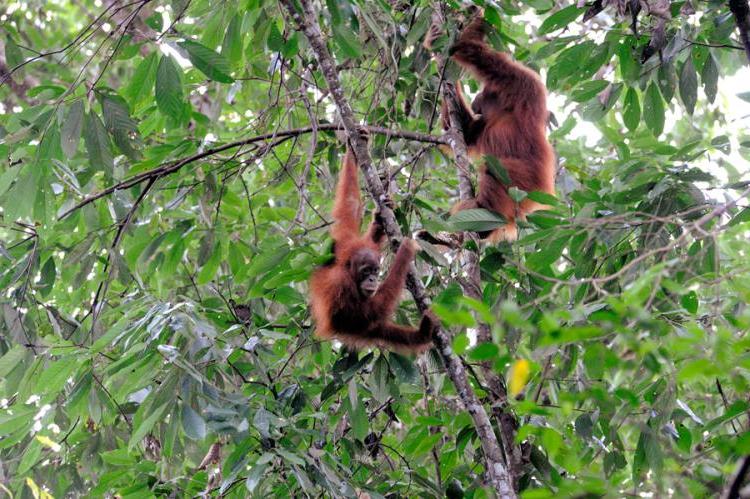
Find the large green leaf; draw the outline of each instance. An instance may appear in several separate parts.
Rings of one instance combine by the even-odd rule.
[[[61,128],[61,146],[63,151],[68,158],[72,158],[76,152],[80,141],[85,112],[83,100],[76,100],[70,107]]]
[[[359,41],[354,33],[346,26],[342,24],[334,26],[334,39],[341,52],[345,57],[352,58],[356,58],[361,55],[362,51]]]
[[[153,428],[155,424],[159,421],[163,414],[172,404],[171,402],[167,402],[162,405],[151,412],[146,418],[141,421],[139,425],[133,428],[128,445],[128,450],[133,450]]]
[[[450,217],[449,221],[456,230],[463,231],[487,231],[499,228],[505,225],[506,221],[501,215],[485,209],[469,209],[459,211]]]
[[[24,59],[20,49],[16,43],[10,35],[7,35],[5,39],[5,59],[9,69],[12,69],[18,66],[22,63]]]
[[[158,66],[160,61],[157,52],[153,51],[140,62],[128,84],[123,90],[123,94],[130,103],[134,111],[137,112],[147,105],[152,103],[152,93],[156,79]]]
[[[130,115],[127,103],[123,98],[116,94],[107,92],[97,92],[100,101],[105,125],[107,129],[112,136],[117,147],[132,160],[138,160],[141,155],[139,150],[140,144],[140,136],[137,125]]]
[[[637,92],[634,88],[629,88],[625,96],[623,115],[623,121],[627,128],[632,131],[637,129],[640,121],[641,113],[640,105]]]
[[[224,83],[231,83],[235,80],[230,76],[231,70],[229,62],[225,56],[197,42],[190,40],[186,40],[178,44],[186,51],[192,64],[210,79]]]
[[[539,28],[539,34],[542,35],[547,34],[565,27],[580,16],[585,10],[574,5],[570,5],[565,7],[546,18]]]
[[[712,53],[709,51],[708,55],[702,69],[701,76],[704,91],[709,102],[714,103],[718,89],[719,72],[717,64]]]
[[[663,132],[665,121],[665,115],[664,102],[656,84],[652,82],[648,87],[645,94],[643,109],[643,118],[648,128],[653,132],[655,136],[659,136]]]
[[[240,14],[234,16],[230,22],[221,47],[221,55],[225,57],[232,66],[235,67],[242,62],[243,42],[242,23],[243,19]]]
[[[693,114],[697,98],[697,84],[698,86],[697,75],[691,57],[688,57],[684,63],[680,72],[679,87],[680,96],[687,112],[691,115]]]
[[[114,165],[114,161],[109,137],[103,123],[92,109],[86,116],[84,122],[84,140],[88,154],[89,162],[92,168],[96,170],[104,170],[111,175]]]
[[[156,102],[159,110],[165,115],[170,117],[177,122],[182,121],[185,106],[182,85],[182,71],[171,56],[165,55],[161,57],[157,70],[155,82],[155,90]]]
[[[206,426],[205,422],[201,416],[186,403],[182,406],[182,415],[181,419],[186,436],[194,440],[203,440],[206,435]]]

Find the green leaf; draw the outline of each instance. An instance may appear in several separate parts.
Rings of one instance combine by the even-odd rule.
[[[688,57],[682,67],[679,80],[679,89],[680,97],[688,114],[692,115],[694,111],[697,98],[697,75],[691,57]]]
[[[71,105],[61,129],[61,147],[63,151],[68,158],[72,158],[76,152],[80,141],[85,111],[83,100],[77,100]]]
[[[375,362],[368,383],[373,397],[378,401],[382,403],[389,397],[389,389],[388,384],[390,371],[386,357],[381,353],[377,360]]]
[[[21,168],[9,168],[0,175],[0,196],[6,192],[16,178],[20,172]]]
[[[704,91],[709,102],[713,103],[717,94],[718,88],[719,71],[714,57],[709,50],[709,52],[702,69],[701,76]]]
[[[172,118],[177,122],[181,122],[184,112],[184,101],[181,78],[182,71],[171,56],[163,55],[158,66],[155,82],[155,92],[157,107],[163,114]]]
[[[32,469],[39,459],[41,455],[42,447],[41,443],[36,439],[32,439],[27,446],[22,456],[15,472],[18,476],[22,476]]]
[[[565,79],[581,71],[582,67],[581,61],[585,58],[590,56],[596,49],[596,44],[591,41],[586,41],[567,48],[558,55],[556,59],[555,64],[549,71],[548,75],[548,79],[553,81]]]
[[[43,297],[47,297],[51,291],[56,278],[56,268],[54,260],[54,257],[50,256],[42,267],[40,274],[40,279],[37,283],[37,288]]]
[[[605,354],[605,347],[600,343],[593,343],[587,347],[583,357],[583,362],[589,377],[593,379],[600,379],[604,376],[605,370],[605,366],[603,361]]]
[[[127,448],[120,448],[110,451],[100,453],[101,459],[106,463],[116,466],[131,466],[136,465],[137,461],[135,455],[128,452]]]
[[[570,238],[569,236],[565,236],[556,238],[550,241],[541,242],[537,245],[539,249],[535,252],[527,256],[526,264],[533,269],[541,270],[555,262],[562,254]]]
[[[623,43],[618,46],[617,50],[620,72],[624,81],[635,81],[639,79],[640,71],[640,65],[634,55],[630,43]]]
[[[140,136],[137,125],[134,120],[130,117],[129,110],[127,103],[123,98],[114,93],[96,92],[102,107],[102,112],[106,128],[112,136],[117,147],[132,160],[139,160],[141,156],[139,149],[140,145]]]
[[[221,245],[218,241],[214,246],[212,255],[203,266],[197,277],[196,282],[199,284],[206,284],[212,280],[216,273],[222,261],[222,256]]]
[[[192,64],[209,78],[209,79],[224,83],[233,83],[234,79],[230,76],[231,70],[229,62],[226,57],[199,43],[191,40],[186,40],[177,44],[187,51],[190,60]]]
[[[689,453],[692,446],[692,435],[689,429],[684,426],[683,424],[679,424],[677,427],[678,434],[677,445],[678,448],[685,453]]]
[[[674,95],[677,84],[677,75],[673,64],[665,62],[659,66],[657,73],[657,79],[662,95],[664,98],[665,102],[670,103]]]
[[[539,35],[544,35],[565,27],[573,21],[584,12],[583,8],[578,8],[574,5],[569,5],[546,18],[541,25],[538,32]]]
[[[83,134],[90,164],[93,169],[106,171],[111,176],[114,166],[114,161],[110,143],[109,137],[103,124],[93,110],[86,115]]]
[[[731,219],[728,225],[733,226],[741,223],[750,222],[750,207],[746,207]]]
[[[285,244],[270,244],[266,246],[261,245],[261,251],[253,257],[247,271],[248,277],[254,277],[263,274],[276,267],[289,253],[289,247]]]
[[[408,358],[394,352],[391,352],[388,357],[390,366],[392,371],[400,383],[413,383],[417,381],[418,377],[418,372],[413,361]]]
[[[257,464],[252,467],[246,478],[245,483],[246,488],[248,492],[253,493],[256,489],[262,480],[265,476],[265,471],[268,466],[267,462],[261,464]]]
[[[7,34],[5,42],[5,58],[8,69],[12,70],[24,62],[24,58],[20,49],[11,36]]]
[[[26,94],[30,97],[34,97],[41,96],[42,99],[55,99],[59,97],[65,93],[67,89],[64,87],[57,85],[39,85],[29,90]]]
[[[494,156],[488,155],[484,155],[483,159],[486,165],[488,172],[494,177],[502,183],[507,186],[511,185],[512,181],[509,174],[506,169],[498,158]]]
[[[221,47],[221,53],[229,62],[234,67],[238,66],[242,61],[243,49],[243,38],[242,27],[243,17],[240,15],[235,15],[230,22]]]
[[[270,438],[270,426],[272,417],[271,413],[262,407],[258,409],[253,417],[253,425],[263,438]]]
[[[617,451],[613,451],[606,454],[604,458],[604,468],[605,474],[608,478],[619,469],[623,469],[627,466],[627,462],[623,454]]]
[[[543,205],[554,206],[560,205],[560,200],[553,195],[545,192],[539,191],[533,191],[528,193],[527,194],[527,198],[530,200]]]
[[[299,35],[296,31],[289,36],[282,49],[282,54],[286,59],[290,59],[295,56],[299,53]]]
[[[640,122],[641,112],[637,91],[633,88],[629,88],[626,93],[623,112],[623,122],[630,131],[634,131],[638,126]]]
[[[690,313],[694,314],[698,311],[699,302],[698,297],[695,291],[691,291],[686,294],[682,296],[681,301],[682,307]]]
[[[611,91],[609,89],[598,97],[591,100],[581,106],[581,112],[584,118],[589,121],[599,121],[605,116],[618,100],[623,88],[623,83],[618,83],[611,86]],[[602,98],[604,101],[602,104]]]
[[[571,95],[572,100],[579,102],[584,102],[596,96],[606,88],[610,83],[606,80],[594,80],[590,81],[586,81],[578,85],[574,90]]]
[[[665,121],[665,112],[663,100],[657,86],[653,82],[650,83],[645,95],[643,112],[644,120],[647,126],[657,138],[662,133]]]
[[[411,27],[410,31],[406,36],[406,46],[410,46],[423,40],[428,28],[431,26],[431,18],[434,11],[431,7],[427,7],[422,9]]]
[[[369,422],[364,405],[358,394],[356,381],[354,378],[349,381],[349,394],[348,401],[350,422],[354,437],[358,440],[363,441],[369,432]]]
[[[11,187],[7,194],[7,199],[11,199],[15,202],[9,203],[4,203],[4,218],[15,221],[20,218],[31,217],[37,192],[38,184],[41,179],[41,169],[32,165],[24,168],[23,172],[19,172],[19,177],[15,184]]]
[[[183,403],[181,419],[184,431],[186,436],[191,439],[200,441],[204,439],[206,435],[206,424],[203,418],[187,403]]]
[[[470,344],[470,339],[466,334],[462,333],[454,336],[452,343],[453,350],[459,355],[463,355],[469,346]]]
[[[437,433],[426,436],[428,437],[421,439],[410,453],[409,455],[415,457],[420,456],[430,451],[444,436],[440,433]]]
[[[358,58],[362,53],[359,41],[354,33],[345,25],[341,24],[342,25],[335,25],[333,29],[334,35],[334,40],[344,56],[348,58]]]
[[[711,360],[705,358],[701,358],[691,361],[685,362],[678,373],[677,377],[678,381],[687,381],[695,379],[708,378],[719,374],[721,372]]]
[[[576,433],[583,439],[590,439],[593,435],[593,423],[590,416],[587,414],[582,414],[575,419],[574,425]]]
[[[133,109],[136,113],[146,106],[151,104],[153,95],[152,93],[157,75],[157,69],[160,62],[156,52],[152,52],[144,59],[140,62],[128,84],[123,91],[123,95],[130,103]]]
[[[24,358],[26,354],[26,349],[20,345],[15,345],[0,358],[0,378],[5,378]]]
[[[33,423],[33,416],[38,410],[34,410],[33,406],[29,407],[24,405],[18,408],[20,410],[10,413],[3,411],[0,415],[0,436],[4,437],[12,434],[20,429],[25,433],[27,429],[31,427]],[[4,444],[4,440],[0,441],[0,445]]]
[[[274,52],[281,52],[284,44],[284,38],[275,21],[270,23],[270,27],[266,42],[268,49]]]
[[[136,427],[133,430],[128,445],[128,451],[133,450],[152,429],[157,422],[162,418],[163,414],[172,403],[171,401],[166,402],[155,410]]]
[[[519,203],[524,200],[527,196],[526,191],[521,190],[514,186],[508,189],[508,193],[512,200]]]
[[[41,393],[55,395],[62,389],[67,381],[79,366],[79,360],[74,356],[63,357],[47,366],[36,380],[36,389]]]
[[[646,428],[640,434],[635,452],[633,464],[633,476],[635,480],[643,474],[646,470],[650,469],[658,476],[663,466],[663,457],[658,440],[654,436],[650,428]]]
[[[451,216],[448,220],[457,231],[486,231],[495,229],[503,226],[507,223],[502,216],[486,209],[469,209],[460,211]]]
[[[704,429],[708,432],[712,432],[721,425],[734,419],[746,412],[750,406],[746,401],[738,400],[731,403],[729,407],[728,406],[723,414],[707,422]]]
[[[484,342],[479,344],[470,350],[468,355],[469,359],[479,361],[488,360],[493,359],[497,357],[499,353],[499,349],[497,345],[493,343],[488,342]]]

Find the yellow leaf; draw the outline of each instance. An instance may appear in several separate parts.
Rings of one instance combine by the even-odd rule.
[[[517,396],[525,388],[530,376],[530,364],[528,360],[524,359],[516,360],[511,367],[510,374],[510,379],[509,386],[510,392],[513,397]]]
[[[48,437],[43,435],[36,435],[36,438],[41,444],[55,452],[59,452],[61,450],[61,446]]]
[[[32,494],[35,499],[54,499],[54,497],[45,490],[41,488],[35,483],[33,479],[27,477],[26,482],[27,486],[31,489]]]

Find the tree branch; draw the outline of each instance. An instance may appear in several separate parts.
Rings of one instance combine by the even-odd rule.
[[[739,464],[736,471],[732,477],[731,481],[727,485],[727,487],[722,495],[722,499],[739,499],[743,483],[750,472],[750,455],[743,458]]]
[[[310,0],[299,0],[304,12],[297,12],[294,0],[281,0],[300,31],[304,33],[310,44],[340,115],[349,143],[355,155],[358,164],[363,172],[368,189],[378,205],[384,218],[386,232],[392,241],[402,237],[393,213],[383,201],[383,187],[370,158],[366,140],[361,134],[355,121],[353,112],[344,94],[333,59],[328,50],[318,22],[318,14],[312,6]],[[486,475],[499,498],[516,498],[512,481],[503,462],[503,454],[486,412],[470,385],[462,361],[452,352],[450,337],[442,327],[436,332],[434,341],[447,369],[448,373],[464,405],[472,418],[484,453]],[[419,310],[424,312],[428,307],[429,303],[423,284],[416,276],[412,268],[407,277],[407,287],[413,296]]]
[[[318,130],[343,130],[342,125],[327,123],[319,123],[311,126],[288,130],[272,132],[225,144],[173,162],[165,164],[133,176],[101,191],[92,194],[86,197],[78,203],[61,214],[57,220],[62,220],[78,209],[114,192],[132,187],[146,181],[169,175],[176,172],[186,165],[231,149],[258,142],[274,139],[281,139],[275,145],[290,138]],[[444,139],[430,135],[416,132],[392,130],[387,128],[375,126],[363,126],[371,133],[382,134],[388,136],[435,144],[445,144]]]
[[[745,52],[749,62],[750,62],[750,8],[747,0],[729,0],[728,4],[729,8],[733,15],[740,33],[740,38],[744,47]]]
[[[480,363],[482,374],[489,388],[488,393],[492,402],[492,412],[499,426],[504,456],[514,490],[517,488],[522,464],[520,448],[515,442],[516,422],[512,414],[506,412],[507,402],[507,391],[505,382],[499,374],[495,372],[490,362],[486,361]],[[450,125],[446,133],[448,143],[453,150],[459,181],[459,197],[462,202],[475,196],[470,176],[471,163],[463,136],[459,114],[458,96],[454,83],[444,82],[441,89],[442,98],[447,107]],[[465,295],[482,302],[480,266],[480,257],[476,238],[473,234],[465,233],[465,237],[471,237],[478,249],[463,248],[461,255],[461,262],[467,278],[458,280]],[[481,343],[492,343],[491,329],[488,323],[480,322],[477,329],[477,340]],[[443,67],[448,62],[441,60],[442,56],[434,56]]]

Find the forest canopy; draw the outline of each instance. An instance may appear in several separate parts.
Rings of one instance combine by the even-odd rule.
[[[468,497],[750,497],[750,246],[750,89],[750,13],[746,0],[445,1],[359,0],[10,0],[0,10],[0,497]],[[539,74],[548,91],[548,138],[555,150],[556,196],[509,187],[514,202],[536,201],[548,207],[519,221],[518,241],[488,244],[471,235],[506,223],[490,210],[449,211],[470,189],[483,162],[501,181],[507,173],[501,161],[468,157],[455,127],[443,131],[440,103],[452,101],[456,80],[469,98],[480,92],[479,82],[448,57],[460,30],[477,14],[489,25],[488,43]],[[414,325],[428,307],[442,323],[432,350],[416,357],[374,348],[353,352],[317,337],[309,308],[309,279],[313,269],[331,260],[331,201],[348,144],[356,151],[366,210],[383,210],[389,244],[383,266],[387,269],[400,240],[424,230],[436,237],[423,239],[394,320]],[[430,51],[422,43],[433,25],[440,29]]]

